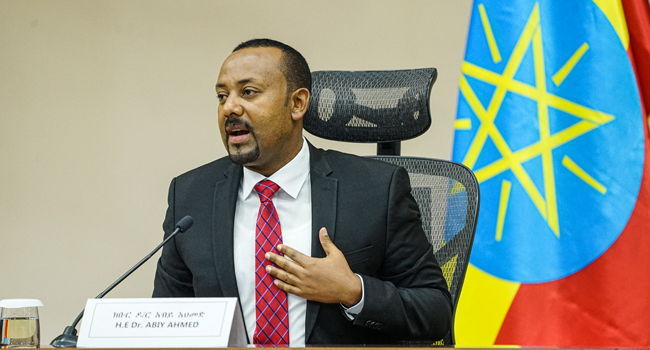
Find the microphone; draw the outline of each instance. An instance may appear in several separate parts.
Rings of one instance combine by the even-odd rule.
[[[194,221],[191,216],[187,215],[181,219],[176,223],[175,230],[161,243],[150,253],[119,278],[95,298],[98,299],[102,298],[115,287],[142,265],[149,259],[179,232],[185,232],[193,225]],[[50,344],[52,346],[56,348],[76,348],[77,340],[78,340],[76,327],[83,316],[85,308],[76,318],[71,326],[67,326],[62,334],[55,338]]]

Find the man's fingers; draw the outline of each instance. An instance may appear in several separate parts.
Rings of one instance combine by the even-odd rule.
[[[273,269],[271,266],[267,267],[267,272],[272,275],[288,284],[292,284],[291,280],[291,276],[288,272],[284,271],[280,271],[279,269]]]
[[[285,282],[285,283],[292,284],[292,281],[297,281],[297,280],[296,276],[285,270],[269,265],[265,268],[265,269],[267,273]]]
[[[302,297],[302,291],[299,286],[292,284],[299,282],[299,279],[295,276],[283,270],[276,268],[272,266],[267,266],[266,270],[268,273],[276,278],[273,283],[280,289],[286,292]]]
[[[299,264],[302,265],[309,257],[294,249],[290,247],[283,244],[277,246],[277,250],[284,254],[284,256],[289,258]]]
[[[301,266],[296,263],[284,257],[280,256],[276,254],[266,252],[265,256],[266,260],[270,261],[278,267],[295,275],[298,271],[296,270]]]
[[[275,279],[274,283],[278,288],[288,293],[290,293],[296,295],[301,296],[301,290],[298,288],[279,279]]]

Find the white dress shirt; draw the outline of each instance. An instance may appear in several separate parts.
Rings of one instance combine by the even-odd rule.
[[[282,232],[283,243],[309,256],[311,255],[311,234],[312,228],[310,166],[309,150],[306,142],[303,138],[303,146],[297,156],[282,168],[268,178],[280,186],[278,192],[273,196],[272,200],[278,214]],[[251,343],[256,325],[255,298],[255,227],[260,205],[259,195],[254,189],[255,184],[267,178],[262,175],[244,168],[236,206],[234,226],[234,260],[237,285],[246,327]],[[289,339],[291,346],[305,346],[306,299],[288,293],[289,323],[290,330]]]
[[[304,138],[302,148],[295,158],[267,179],[281,186],[277,193],[273,196],[272,201],[277,211],[282,231],[283,243],[311,257],[312,224],[310,166],[310,157],[308,144]],[[244,167],[242,180],[239,188],[234,221],[234,262],[238,291],[246,328],[251,342],[256,326],[255,295],[255,228],[260,205],[259,195],[253,188],[259,182],[267,178]],[[289,344],[293,347],[301,347],[305,345],[306,299],[287,293],[289,314]],[[344,307],[348,318],[353,319],[363,306],[363,298],[358,304],[348,309]],[[361,281],[363,290],[363,281],[359,275]]]

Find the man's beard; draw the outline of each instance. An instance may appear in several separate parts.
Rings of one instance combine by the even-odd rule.
[[[250,163],[258,159],[260,154],[259,146],[256,138],[254,132],[253,127],[246,122],[239,119],[227,119],[224,125],[224,129],[229,126],[241,125],[245,126],[248,131],[254,142],[254,148],[246,152],[242,152],[240,145],[233,145],[235,152],[231,152],[231,146],[227,141],[226,144],[227,151],[232,162],[236,164],[243,165]]]
[[[235,153],[231,152],[230,145],[228,144],[227,150],[230,158],[232,162],[240,165],[244,165],[252,162],[258,159],[260,154],[259,147],[255,138],[255,145],[253,149],[246,152],[241,152],[239,144],[233,147],[239,151]]]

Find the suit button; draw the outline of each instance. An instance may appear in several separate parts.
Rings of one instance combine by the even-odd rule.
[[[378,322],[373,325],[373,329],[380,330],[383,326],[383,324]]]
[[[373,321],[369,320],[368,319],[365,323],[365,326],[369,328],[373,328],[373,327],[375,323]]]

